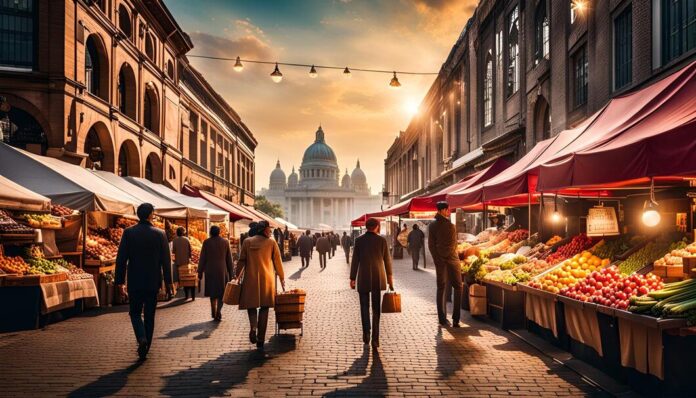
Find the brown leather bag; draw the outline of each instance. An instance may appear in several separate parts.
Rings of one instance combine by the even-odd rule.
[[[400,294],[393,291],[388,291],[384,293],[382,303],[382,313],[401,313],[401,298]]]
[[[242,285],[233,280],[227,283],[225,289],[223,297],[223,303],[229,305],[239,305],[241,296],[241,291]]]

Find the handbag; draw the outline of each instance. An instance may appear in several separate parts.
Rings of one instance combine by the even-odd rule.
[[[400,294],[394,291],[389,291],[384,293],[382,303],[382,313],[401,313],[401,298]]]
[[[223,303],[229,305],[240,305],[241,292],[242,288],[241,281],[239,283],[235,280],[226,283],[223,299]]]

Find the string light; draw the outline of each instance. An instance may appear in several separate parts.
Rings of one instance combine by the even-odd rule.
[[[650,195],[649,199],[645,201],[642,215],[641,219],[644,224],[649,227],[654,227],[658,225],[661,220],[661,216],[658,209],[658,204],[655,199],[654,192],[654,180],[651,176]]]
[[[237,72],[242,72],[244,68],[244,67],[239,56],[237,56],[236,59],[235,64],[233,67],[233,69]]]
[[[270,74],[271,78],[275,83],[279,83],[282,81],[283,77],[282,73],[280,71],[277,63],[276,63],[274,71]]]
[[[396,75],[396,71],[395,73],[394,71],[393,76],[390,82],[390,88],[395,89],[397,89],[401,87],[401,85]]]
[[[351,71],[350,71],[348,67],[345,67],[343,74],[344,78],[348,79],[352,77]]]
[[[310,78],[315,78],[319,75],[318,74],[316,70],[314,65],[312,65],[309,74]]]
[[[560,212],[558,211],[557,202],[557,193],[554,198],[554,211],[551,216],[551,220],[553,223],[557,223],[561,221],[562,220],[562,216]]]

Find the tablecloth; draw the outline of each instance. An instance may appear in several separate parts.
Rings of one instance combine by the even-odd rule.
[[[60,282],[40,284],[40,288],[42,293],[42,314],[44,314],[74,306],[74,301],[78,299],[85,299],[85,307],[93,307],[99,305],[98,294],[94,279],[90,279],[74,280],[76,281],[69,280]]]

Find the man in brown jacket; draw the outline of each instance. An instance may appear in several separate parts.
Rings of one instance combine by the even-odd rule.
[[[379,235],[380,225],[378,219],[371,218],[366,221],[367,232],[362,235],[355,240],[350,275],[350,288],[355,290],[357,276],[357,288],[360,299],[361,318],[363,331],[363,341],[366,345],[370,340],[370,319],[369,308],[371,302],[372,310],[372,346],[376,349],[379,345],[379,327],[381,308],[381,291],[386,290],[387,284],[393,290],[392,264],[386,239]]]
[[[320,268],[326,268],[327,257],[327,253],[329,253],[331,249],[331,244],[328,237],[323,232],[321,237],[317,239],[316,248],[319,254],[320,264]]]
[[[187,266],[190,264],[191,256],[191,247],[189,239],[185,236],[186,230],[182,227],[178,227],[176,231],[177,237],[172,240],[172,251],[174,255],[174,281],[180,283],[181,283],[179,273],[179,267],[183,266]],[[186,300],[191,295],[192,300],[195,300],[195,287],[188,286],[184,288]]]
[[[436,281],[437,287],[436,300],[439,323],[444,326],[449,326],[446,314],[446,284],[450,284],[454,291],[452,323],[453,327],[459,327],[462,293],[462,282],[460,265],[456,250],[456,231],[454,225],[449,221],[450,211],[447,202],[438,202],[435,220],[428,225],[428,246],[434,261],[436,270]]]

